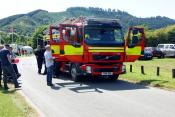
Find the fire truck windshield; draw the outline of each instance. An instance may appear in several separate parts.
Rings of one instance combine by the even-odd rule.
[[[99,28],[92,27],[88,27],[86,28],[85,29],[85,43],[89,45],[107,46],[122,46],[124,44],[124,40],[121,28],[105,28],[107,27]]]

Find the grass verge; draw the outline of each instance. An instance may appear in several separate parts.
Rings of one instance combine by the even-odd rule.
[[[147,85],[156,87],[169,89],[174,90],[175,90],[175,77],[173,80],[172,75],[172,69],[174,69],[175,67],[175,58],[170,58],[160,59],[154,58],[153,60],[143,61],[137,61],[133,63],[125,63],[127,72],[126,74],[120,76],[121,79],[124,79],[135,83]],[[156,75],[157,67],[160,67],[160,76],[158,76]],[[145,74],[141,74],[141,68],[140,68],[143,64],[144,68]],[[134,66],[133,67],[133,71],[132,74],[129,70],[130,65]]]
[[[8,90],[10,91],[4,91],[1,87],[0,89],[0,117],[37,117],[37,112],[30,107],[26,102],[24,98],[14,89]]]

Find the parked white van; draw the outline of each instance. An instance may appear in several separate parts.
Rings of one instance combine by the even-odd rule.
[[[157,48],[160,49],[164,54],[165,52],[165,56],[170,56],[168,57],[174,56],[175,58],[175,44],[158,44]]]

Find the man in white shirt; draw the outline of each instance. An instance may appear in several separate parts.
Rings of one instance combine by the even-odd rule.
[[[47,85],[49,86],[53,86],[52,82],[53,72],[54,58],[52,57],[52,53],[50,45],[46,45],[45,49],[46,47],[46,50],[44,54],[46,64],[47,70]]]

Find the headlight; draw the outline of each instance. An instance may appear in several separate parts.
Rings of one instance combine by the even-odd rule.
[[[88,73],[92,73],[91,68],[91,66],[86,66],[86,72]]]

